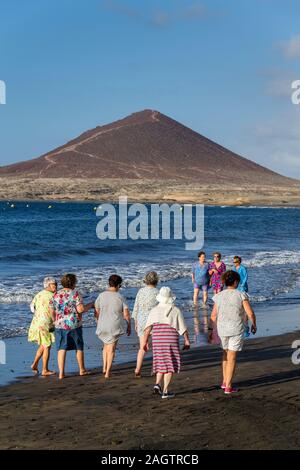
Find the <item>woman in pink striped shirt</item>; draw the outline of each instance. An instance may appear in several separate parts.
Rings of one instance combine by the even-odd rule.
[[[146,324],[144,334],[144,350],[148,351],[148,341],[150,333],[152,332],[153,366],[153,374],[156,374],[156,383],[154,387],[154,393],[161,395],[162,399],[172,398],[176,395],[168,390],[174,373],[179,373],[181,363],[180,359],[179,340],[180,335],[184,335],[184,349],[189,349],[190,345],[188,331],[182,313],[174,304],[175,299],[169,287],[162,287],[157,297],[158,305],[150,311]],[[161,385],[163,380],[163,390]]]

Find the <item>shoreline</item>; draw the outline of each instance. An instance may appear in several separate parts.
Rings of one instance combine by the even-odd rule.
[[[288,312],[285,306],[269,307],[263,306],[255,311],[257,317],[258,331],[255,336],[251,335],[245,342],[247,344],[257,340],[278,337],[288,334],[295,334],[298,330],[300,333],[300,304],[290,305]],[[7,365],[0,365],[0,389],[6,386],[20,381],[32,376],[30,368],[36,348],[35,343],[29,343],[27,339],[27,335],[22,335],[3,339],[6,345],[6,351]],[[207,332],[204,331],[204,313],[210,315],[210,310],[207,312],[199,308],[196,318],[193,311],[185,312],[185,317],[190,334],[192,350],[215,347],[207,344]],[[85,326],[83,334],[85,345],[85,361],[87,369],[96,370],[100,368],[102,364],[102,344],[95,334],[95,326]],[[117,349],[115,365],[125,364],[135,360],[138,349],[138,339],[133,328],[133,333],[129,338],[124,335],[120,340]],[[74,353],[70,352],[67,356],[66,369],[67,373],[76,373],[77,369],[77,365]],[[50,369],[57,370],[55,343],[52,348],[50,361],[49,365]],[[195,328],[197,328],[197,334]]]
[[[134,379],[134,365],[130,362],[114,367],[112,378],[107,381],[96,371],[88,377],[70,376],[62,381],[54,377],[44,378],[38,377],[28,378],[0,388],[1,419],[0,424],[0,449],[88,449],[125,450],[147,449],[164,450],[239,449],[300,449],[300,430],[295,416],[300,409],[300,367],[291,363],[292,342],[299,337],[299,332],[266,338],[259,338],[248,341],[239,357],[235,384],[241,389],[235,396],[228,397],[219,389],[221,352],[218,346],[199,347],[183,353],[183,365],[181,373],[174,377],[172,388],[176,393],[176,398],[166,401],[152,394],[151,359],[146,359],[142,379]]]

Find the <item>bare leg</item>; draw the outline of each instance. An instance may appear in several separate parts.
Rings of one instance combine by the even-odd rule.
[[[168,373],[164,374],[164,383],[163,392],[166,393],[168,392],[168,388],[170,384],[173,374],[171,373]]]
[[[41,358],[43,354],[44,349],[43,346],[39,346],[39,348],[38,348],[35,356],[34,361],[31,366],[31,368],[34,373],[38,373],[38,365],[39,361]]]
[[[140,342],[140,346],[137,357],[137,362],[135,372],[136,375],[140,375],[143,361],[145,354],[145,352],[143,348],[144,341],[144,337],[143,336],[139,338]]]
[[[208,298],[208,293],[207,291],[203,291],[203,304],[206,305]]]
[[[106,372],[107,366],[107,359],[106,346],[104,343],[102,352],[103,360],[103,374],[107,373]]]
[[[227,350],[223,350],[223,357],[222,364],[223,376],[223,380],[222,384],[226,384],[226,377],[227,361]]]
[[[105,378],[109,378],[112,365],[115,354],[116,347],[117,343],[117,340],[115,343],[106,345],[107,351],[107,363]]]
[[[194,288],[194,293],[193,300],[194,304],[197,304],[198,302],[199,290],[201,289],[197,288]]]
[[[51,346],[47,347],[44,347],[43,354],[43,366],[42,375],[45,376],[54,375],[55,373],[54,371],[50,371],[48,368],[49,360],[50,356],[50,352]]]
[[[160,373],[157,373],[156,376],[156,384],[162,385],[161,384],[164,374]]]
[[[65,376],[65,364],[66,354],[66,350],[61,349],[61,350],[58,351],[58,361],[59,375],[59,379],[63,379]]]
[[[76,352],[76,356],[79,368],[79,373],[81,376],[88,375],[89,375],[89,372],[86,370],[84,362],[84,351],[82,350],[77,350]]]
[[[226,379],[225,384],[226,382],[226,387],[232,387],[232,381],[234,374],[236,366],[236,364],[237,352],[228,350],[227,355],[227,360],[226,375]]]

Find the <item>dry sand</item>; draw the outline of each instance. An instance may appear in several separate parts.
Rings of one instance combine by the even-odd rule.
[[[0,389],[0,449],[107,449],[111,450],[138,449],[198,450],[203,449],[300,449],[299,413],[300,409],[300,367],[291,363],[291,345],[293,340],[300,338],[300,332],[268,338],[257,339],[247,343],[245,350],[240,354],[236,383],[242,389],[236,396],[226,396],[218,387],[220,380],[220,351],[218,347],[199,348],[184,353],[183,370],[174,380],[173,389],[177,394],[174,399],[166,401],[152,394],[153,380],[150,376],[151,364],[147,361],[142,379],[134,379],[133,374],[133,364],[122,365],[114,370],[115,374],[109,381],[105,381],[96,370],[94,375],[83,378],[74,375],[60,382],[57,378],[31,378]]]
[[[117,201],[120,196],[128,196],[129,201],[148,202],[159,202],[202,203],[208,205],[247,205],[270,206],[300,206],[300,183],[284,187],[265,185],[237,185],[219,182],[218,184],[209,184],[193,182],[176,181],[109,179],[80,179],[46,178],[33,179],[29,178],[9,178],[1,177],[0,182],[0,200],[46,200],[69,201]]]

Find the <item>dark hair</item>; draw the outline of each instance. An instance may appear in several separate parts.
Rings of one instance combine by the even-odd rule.
[[[242,262],[242,258],[239,256],[234,256],[233,260],[234,258],[234,262],[235,260],[239,260],[238,261],[240,264]]]
[[[67,288],[74,289],[77,281],[76,275],[72,274],[64,274],[64,275],[61,279],[61,283],[64,288]]]
[[[235,282],[239,283],[240,281],[240,275],[236,272],[231,270],[227,270],[222,276],[222,282],[227,286],[225,287],[232,286],[233,286]]]
[[[119,275],[114,274],[109,277],[109,286],[112,287],[120,287],[122,283],[123,280],[122,279]]]
[[[206,254],[204,251],[200,251],[199,253],[198,251],[198,258],[203,255],[207,255]]]
[[[216,255],[221,259],[222,256],[220,252],[214,252],[213,255],[215,256]]]

